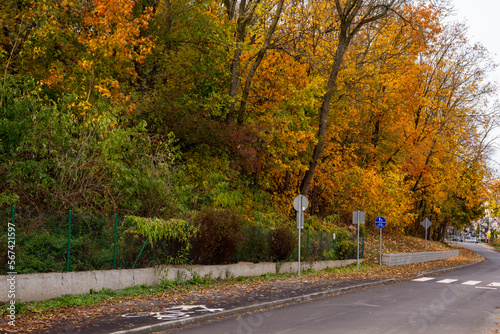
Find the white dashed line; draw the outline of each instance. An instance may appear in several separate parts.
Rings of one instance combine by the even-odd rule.
[[[497,290],[497,287],[500,287],[500,282],[492,282],[486,286],[480,287],[482,286],[477,286],[474,288],[481,289],[486,289]],[[462,283],[460,284],[465,285],[473,286],[482,283],[482,281],[469,280]],[[424,282],[433,280],[436,278],[430,277],[423,277],[415,279],[411,280],[413,281],[418,282]],[[449,284],[450,283],[456,282],[459,280],[457,279],[442,279],[444,280],[434,281],[437,283]]]
[[[458,279],[445,279],[443,280],[437,281],[437,283],[442,283],[447,284],[458,281]]]
[[[483,281],[468,281],[461,284],[465,285],[476,285],[482,282]]]
[[[421,278],[420,278],[412,280],[412,281],[423,282],[427,281],[434,280],[434,278],[428,277],[423,277]]]

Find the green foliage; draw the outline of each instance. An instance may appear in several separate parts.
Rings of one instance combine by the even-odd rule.
[[[332,248],[328,249],[330,250],[324,250],[322,254],[323,259],[326,260],[337,260],[335,252],[336,251]]]
[[[0,85],[0,98],[2,102],[0,105],[0,156],[7,154],[12,154],[19,146],[26,135],[31,129],[35,120],[31,117],[38,108],[39,99],[38,88],[33,80],[18,80],[12,76],[5,76],[5,85]]]
[[[271,234],[272,232],[269,228],[265,228],[260,226],[245,226],[242,232],[243,236],[243,240],[240,247],[239,252],[239,261],[243,261],[252,262],[256,263],[265,261],[269,259],[270,245],[269,239],[271,238]]]
[[[15,213],[16,233],[16,268],[17,272],[25,274],[29,273],[58,272],[66,270],[68,238],[68,212],[60,214],[44,212],[16,207]],[[114,218],[93,214],[83,214],[73,211],[72,216],[70,247],[70,271],[109,269],[113,267],[113,232]],[[1,213],[4,220],[10,217],[10,208],[6,209],[2,208]],[[0,227],[0,232],[6,236],[7,225],[6,223]],[[0,247],[0,256],[6,256],[7,247]],[[0,272],[5,273],[7,268],[3,265]],[[125,247],[117,249],[119,255]],[[123,230],[118,230],[119,235],[123,236]],[[131,267],[127,263],[124,267]],[[7,245],[6,238],[4,245]]]
[[[186,261],[192,248],[192,242],[198,233],[199,232],[199,228],[192,225],[189,225],[187,221],[179,219],[172,219],[166,220],[155,218],[148,218],[133,216],[126,216],[124,222],[133,226],[125,232],[133,234],[139,235],[148,240],[151,246],[160,243],[164,240],[171,243],[176,243],[178,246],[177,253],[173,256],[168,256],[168,263],[181,264]]]
[[[13,205],[17,202],[19,201],[19,195],[15,194],[8,194],[7,192],[4,192],[0,193],[0,206],[7,204],[8,205]]]
[[[17,271],[21,273],[38,273],[49,272],[53,270],[59,271],[63,271],[65,267],[65,256],[67,244],[67,237],[53,235],[46,231],[41,231],[37,233],[19,236],[17,239],[18,244],[23,246],[18,247],[17,259],[18,259]],[[78,248],[81,244],[81,241],[73,240],[73,246]]]
[[[356,243],[353,239],[349,232],[339,228],[335,228],[334,233],[336,234],[334,256],[336,260],[341,260],[351,258],[352,254],[356,249]]]
[[[194,223],[199,227],[199,233],[194,244],[194,257],[196,263],[205,264],[220,264],[229,263],[235,261],[237,256],[237,252],[243,239],[242,233],[242,229],[244,221],[240,215],[234,211],[229,209],[214,209],[208,208],[203,210],[193,218]]]
[[[340,241],[336,242],[335,249],[335,259],[341,260],[345,259],[349,259],[355,251],[356,249],[356,242],[348,240],[338,240]]]
[[[36,85],[32,84],[25,89],[13,89],[2,93],[10,97],[0,107],[0,141],[1,145],[0,170],[4,171],[1,176],[0,192],[2,196],[2,202],[18,199],[23,204],[36,202],[38,207],[49,210],[58,210],[63,202],[67,207],[80,208],[90,212],[120,210],[148,215],[156,214],[171,215],[178,210],[178,205],[171,191],[171,181],[175,178],[174,163],[178,156],[172,135],[152,138],[146,135],[146,123],[141,123],[124,127],[117,126],[121,109],[104,105],[100,106],[102,113],[107,115],[82,124],[76,121],[74,113],[78,111],[74,104],[74,96],[63,96],[56,102],[41,99]]]

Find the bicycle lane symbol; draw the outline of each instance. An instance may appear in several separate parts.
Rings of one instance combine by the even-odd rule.
[[[201,313],[210,312],[212,313],[225,310],[222,308],[209,308],[204,305],[182,305],[180,306],[175,306],[170,308],[166,308],[160,311],[156,312],[143,312],[131,313],[123,314],[122,317],[127,318],[131,318],[152,317],[158,320],[165,321],[180,320],[188,318],[193,315],[197,313]]]

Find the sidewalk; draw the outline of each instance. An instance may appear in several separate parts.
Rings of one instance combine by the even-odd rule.
[[[293,276],[277,279],[271,279],[216,281],[210,285],[192,285],[187,288],[166,288],[163,293],[133,295],[123,298],[111,298],[106,302],[101,301],[93,305],[82,305],[75,295],[75,306],[57,308],[39,313],[33,312],[16,315],[16,327],[7,325],[6,318],[0,319],[0,333],[30,333],[51,334],[55,333],[70,334],[77,333],[86,334],[113,333],[117,334],[130,333],[152,333],[188,324],[277,306],[370,287],[414,278],[419,276],[458,269],[484,261],[484,257],[465,249],[461,249],[461,256],[454,258],[422,263],[391,267],[382,266],[380,270],[356,271],[348,273],[326,273],[310,275]]]
[[[100,316],[94,312],[81,311],[78,318],[79,324],[60,323],[46,329],[35,331],[35,333],[90,333],[94,334],[105,333],[123,334],[128,333],[150,333],[215,318],[227,316],[320,297],[337,294],[392,282],[396,279],[362,279],[334,280],[311,277],[305,277],[247,285],[228,286],[216,289],[194,290],[180,297],[168,298],[163,299],[159,298],[149,301],[133,301],[119,305],[106,306],[106,315]]]
[[[281,280],[277,280],[246,284],[226,285],[216,288],[207,289],[202,287],[198,289],[179,293],[171,293],[146,299],[131,298],[129,301],[87,309],[75,308],[75,313],[65,317],[66,321],[50,322],[44,330],[33,331],[33,333],[62,333],[66,334],[79,333],[97,334],[104,333],[122,334],[135,333],[151,333],[165,330],[180,326],[232,315],[328,296],[408,279],[409,277],[397,279],[393,278],[368,279],[350,278],[334,279],[326,277],[304,276]],[[479,262],[475,262],[453,267],[440,267],[427,271],[414,274],[413,276],[427,275],[462,268]],[[61,319],[60,315],[55,318]]]

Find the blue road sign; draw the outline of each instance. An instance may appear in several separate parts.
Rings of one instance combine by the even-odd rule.
[[[377,227],[381,228],[385,227],[385,226],[387,222],[385,218],[381,216],[376,218],[375,223]]]

